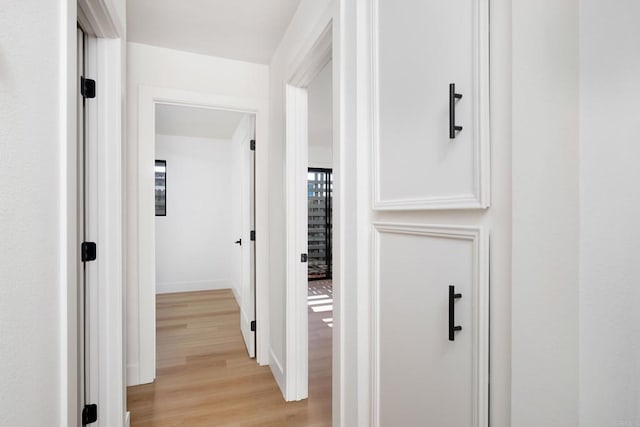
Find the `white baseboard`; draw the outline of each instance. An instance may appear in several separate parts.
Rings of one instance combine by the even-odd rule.
[[[242,307],[241,302],[240,296],[236,287],[232,287],[232,290],[236,301],[239,307]]]
[[[156,283],[156,294],[197,291],[214,290],[227,289],[232,288],[232,282],[228,279],[223,279],[219,280],[208,280],[202,281],[180,282],[174,282]]]
[[[128,410],[125,414],[124,421],[124,427],[130,427],[130,413]]]
[[[269,365],[273,375],[277,383],[284,398],[285,398],[285,378],[284,371],[280,362],[273,352],[273,349],[269,348],[269,357],[270,361]]]

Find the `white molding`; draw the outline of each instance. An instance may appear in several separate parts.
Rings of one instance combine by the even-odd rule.
[[[124,423],[124,427],[130,427],[130,413],[128,410],[125,415]]]
[[[119,38],[124,39],[125,31],[125,25],[121,18],[118,16],[112,1],[106,0],[77,0],[78,8],[78,20],[85,30],[91,34],[100,38]]]
[[[283,393],[287,401],[295,401],[307,398],[308,394],[308,312],[306,307],[307,287],[302,285],[307,283],[307,264],[300,261],[300,254],[307,253],[307,192],[306,188],[307,166],[307,90],[287,84],[286,89],[286,167],[285,171],[286,191],[286,279],[285,302],[285,387]]]
[[[122,86],[121,69],[123,53],[123,44],[120,39],[95,38],[97,90],[95,116],[96,129],[90,132],[94,163],[95,182],[89,179],[89,192],[95,195],[90,200],[91,217],[96,223],[88,229],[97,232],[92,238],[98,242],[98,257],[95,274],[95,293],[91,300],[91,329],[97,339],[93,345],[91,359],[92,372],[91,381],[91,392],[98,395],[94,399],[101,409],[100,426],[120,426],[126,409],[124,402],[125,383],[124,362],[124,316],[122,190],[122,107]]]
[[[235,290],[232,286],[232,281],[229,279],[221,279],[217,280],[184,281],[176,282],[172,282],[156,283],[156,294],[163,294],[181,292],[193,292],[211,290],[217,290],[230,289]]]
[[[322,20],[320,25],[317,27],[312,36],[307,39],[305,45],[301,50],[289,69],[291,72],[287,81],[289,85],[306,88],[332,59],[332,28],[331,21]]]
[[[55,420],[55,415],[51,414],[53,424],[57,422],[61,426],[73,426],[78,424],[81,404],[80,400],[79,353],[79,330],[78,277],[79,266],[78,229],[78,178],[77,157],[78,153],[77,126],[78,99],[77,30],[76,1],[72,0],[59,2],[59,16],[50,19],[57,19],[59,27],[59,44],[60,70],[58,83],[59,97],[58,123],[60,148],[59,157],[60,178],[57,190],[60,195],[59,204],[59,237],[60,243],[59,278],[60,294],[59,309],[60,347],[58,357],[60,361],[60,389],[59,416]]]
[[[373,142],[373,210],[432,210],[455,209],[487,209],[491,204],[490,191],[490,111],[489,88],[489,0],[468,0],[473,2],[474,37],[473,56],[473,113],[474,133],[472,138],[474,151],[473,158],[473,194],[451,194],[443,196],[430,196],[402,199],[383,199],[380,193],[379,117],[378,58],[379,35],[378,30],[378,0],[370,0],[371,8],[368,31],[369,43],[368,61],[371,75],[370,86],[371,108],[371,134]]]
[[[76,29],[79,20],[87,34],[97,36],[89,40],[90,50],[87,77],[97,79],[97,97],[91,101],[87,128],[92,159],[88,188],[92,196],[93,210],[88,213],[93,235],[98,244],[98,264],[92,266],[91,278],[94,294],[88,320],[88,328],[93,332],[88,355],[90,359],[90,395],[100,408],[99,426],[122,427],[125,417],[124,324],[122,218],[121,158],[123,113],[122,106],[122,72],[124,27],[117,17],[111,0],[72,0],[66,2],[69,12],[62,8],[68,30],[67,46],[74,46],[67,57],[74,65],[67,70],[71,89],[62,91],[72,96],[61,100],[66,104],[63,109],[73,110],[73,129],[67,136],[69,157],[63,169],[67,175],[67,222],[64,229],[68,231],[69,259],[69,270],[78,268],[77,203],[77,148],[75,120],[78,84],[75,60],[77,52]],[[80,411],[78,404],[78,381],[83,381],[74,373],[66,382],[67,398],[61,399],[67,409],[61,413],[62,425],[76,425]],[[64,307],[63,315],[74,322],[67,335],[67,353],[64,358],[75,372],[78,366],[78,339],[77,330],[78,306],[75,302]],[[68,301],[78,299],[76,285],[68,287]],[[68,283],[76,282],[75,275],[68,277]]]
[[[284,397],[285,383],[285,376],[282,364],[279,360],[275,355],[273,349],[269,348],[269,365],[272,373]]]
[[[141,85],[138,89],[138,234],[136,238],[138,248],[138,265],[139,277],[138,282],[139,304],[137,308],[139,323],[138,346],[139,344],[138,360],[129,362],[131,366],[139,365],[139,376],[130,380],[129,385],[148,383],[154,381],[156,368],[155,317],[155,237],[153,201],[153,176],[152,169],[155,156],[155,104],[178,105],[248,113],[256,115],[256,209],[256,230],[261,238],[256,241],[256,254],[265,254],[269,253],[268,212],[269,194],[268,177],[268,100],[260,98],[227,96],[213,93],[188,91]],[[256,321],[260,326],[257,332],[257,362],[261,365],[268,363],[269,333],[269,291],[268,280],[269,268],[267,256],[256,256]]]
[[[241,298],[236,287],[234,286],[231,287],[234,297],[238,306],[241,307]]]
[[[472,331],[473,349],[473,410],[474,414],[473,427],[489,427],[489,241],[488,234],[480,227],[393,223],[373,223],[373,254],[374,258],[373,277],[373,290],[371,298],[371,338],[372,342],[371,363],[371,418],[373,427],[379,427],[380,396],[379,383],[379,318],[380,302],[379,298],[380,280],[380,234],[385,233],[467,240],[473,242],[473,275],[475,282],[472,288],[476,290],[472,296],[472,309],[473,327]]]

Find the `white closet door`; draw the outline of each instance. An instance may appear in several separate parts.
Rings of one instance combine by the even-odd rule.
[[[403,426],[474,427],[486,426],[488,403],[488,241],[480,228],[377,224],[375,234],[376,269],[374,293],[374,377],[374,425],[384,427]]]
[[[248,354],[252,358],[256,356],[256,333],[253,325],[256,319],[255,313],[255,241],[250,237],[255,229],[255,152],[250,149],[251,140],[255,139],[255,123],[253,117],[246,117],[242,122],[246,129],[246,135],[242,142],[240,155],[242,164],[241,191],[241,225],[242,229],[241,262],[240,313],[240,325],[242,334]]]
[[[488,87],[488,0],[373,0],[372,27],[373,88],[375,177],[374,182],[375,207],[379,209],[440,209],[487,208],[489,203]],[[450,97],[450,84],[455,84],[455,92],[462,98]],[[450,126],[462,127],[451,138]],[[454,118],[450,113],[450,100],[453,105]]]
[[[371,132],[372,166],[373,293],[372,326],[372,425],[376,427],[411,426],[464,427],[489,427],[489,232],[484,226],[493,213],[484,210],[481,215],[470,210],[490,208],[490,172],[488,72],[489,0],[369,0],[363,9],[370,26],[359,46],[365,47],[360,72],[367,80],[371,96],[362,98],[363,136]]]

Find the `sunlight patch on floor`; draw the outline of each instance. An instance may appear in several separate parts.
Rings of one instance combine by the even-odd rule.
[[[313,306],[310,308],[314,311],[312,312],[323,312],[332,311],[333,309],[333,305],[331,304],[327,305],[317,306]]]
[[[334,301],[333,300],[332,298],[327,298],[323,299],[310,301],[308,303],[309,306],[313,306],[326,304],[330,304]]]
[[[331,281],[317,281],[309,282],[308,303],[309,308],[315,313],[325,313],[331,316],[333,309],[333,291]],[[327,327],[332,328],[333,326],[333,317],[324,317],[322,320]]]

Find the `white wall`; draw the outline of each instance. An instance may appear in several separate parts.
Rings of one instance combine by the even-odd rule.
[[[332,94],[333,89],[332,82],[332,71],[333,63],[329,62],[323,69],[314,79],[308,87],[308,159],[309,167],[326,168],[332,169],[333,155],[332,151],[333,141],[333,128],[332,121],[333,117]]]
[[[638,101],[640,94],[640,54],[638,50],[640,6],[636,1],[622,0],[606,5],[594,0],[549,1],[533,2],[514,0],[513,29],[513,131],[513,236],[513,426],[640,426],[640,312],[637,308],[640,303],[640,234],[635,226],[640,215],[637,186],[640,179],[638,136],[640,132]]]
[[[579,173],[578,90],[579,72],[578,27],[579,7],[578,0],[542,0],[533,2],[528,0],[513,0],[513,143],[512,154],[513,179],[512,372],[512,426],[572,427],[578,425],[579,275]]]
[[[56,2],[22,1],[4,3],[0,17],[0,48],[2,59],[0,70],[0,183],[0,301],[0,334],[2,342],[0,363],[0,425],[57,425],[61,417],[61,407],[65,397],[61,375],[64,334],[61,320],[66,299],[63,268],[66,250],[63,245],[64,201],[66,146],[63,124],[64,117],[62,84],[67,52],[61,15],[67,6]]]
[[[0,18],[0,50],[2,58],[0,69],[0,183],[0,331],[2,346],[0,357],[0,425],[51,426],[77,425],[78,412],[77,391],[77,308],[76,271],[78,264],[76,225],[76,96],[78,85],[76,73],[76,37],[77,21],[76,0],[45,2],[28,0],[3,3]],[[124,1],[104,0],[108,10],[123,9]],[[124,13],[113,18],[115,27],[124,28]],[[121,142],[116,134],[108,151],[112,153]],[[108,76],[110,89],[120,79],[119,75]],[[114,286],[119,286],[118,277],[114,277]],[[109,228],[116,220],[109,218]],[[115,122],[119,119],[114,115],[109,118]]]
[[[127,43],[127,108],[126,181],[127,195],[126,231],[127,341],[127,380],[129,385],[138,383],[139,371],[138,361],[140,353],[139,344],[140,331],[138,312],[139,303],[138,294],[138,267],[137,263],[139,255],[137,246],[138,220],[138,93],[140,86],[149,86],[220,95],[264,99],[268,98],[269,70],[267,66],[183,52],[133,43]]]
[[[285,372],[279,372],[279,367],[284,367],[285,343],[285,237],[285,211],[284,178],[285,104],[284,100],[285,84],[294,70],[290,69],[290,65],[296,57],[306,38],[313,30],[327,8],[332,2],[328,0],[302,0],[298,9],[275,53],[270,64],[270,147],[269,156],[270,166],[269,181],[271,190],[269,207],[270,235],[283,237],[270,239],[270,249],[269,253],[270,267],[270,343],[271,367],[276,378],[282,378]]]
[[[625,427],[640,426],[640,232],[637,226],[640,215],[640,165],[640,50],[637,45],[640,40],[640,3],[635,0],[618,0],[606,3],[594,0],[580,0],[580,322],[580,427],[616,426]]]
[[[231,266],[234,237],[229,226],[232,216],[231,140],[156,135],[156,159],[167,161],[167,216],[156,216],[156,292],[161,293],[231,288]]]
[[[333,167],[332,162],[333,158],[331,147],[319,146],[309,146],[308,157],[308,163],[309,167],[316,168],[321,168],[332,169]]]

